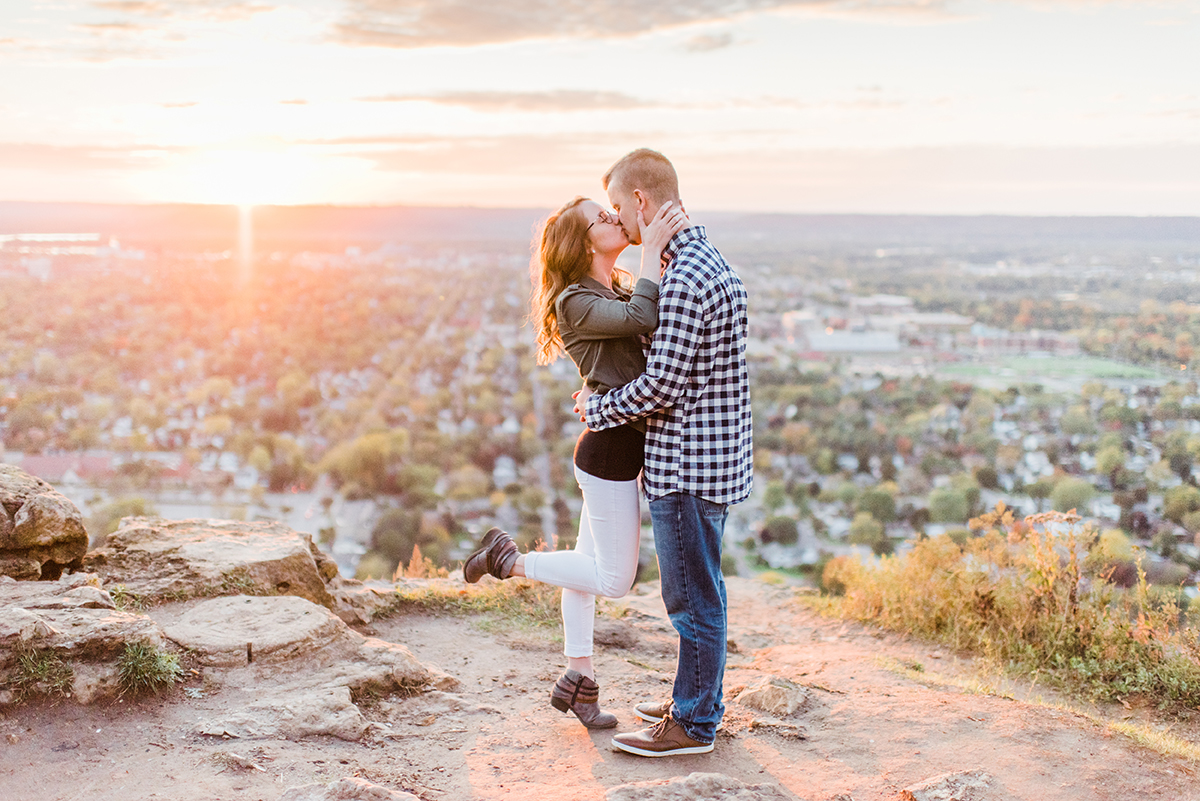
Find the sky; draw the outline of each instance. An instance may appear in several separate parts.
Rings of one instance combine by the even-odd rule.
[[[692,209],[769,212],[1084,215],[1200,215],[1200,0],[513,0],[7,0],[0,4],[0,200],[554,207],[578,194],[604,198],[599,178],[614,160],[637,146],[658,149],[676,163],[685,204]]]

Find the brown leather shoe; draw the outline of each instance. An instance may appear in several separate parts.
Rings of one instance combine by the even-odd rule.
[[[654,726],[640,731],[616,735],[612,740],[612,746],[617,749],[641,756],[652,757],[707,753],[713,751],[713,742],[707,743],[692,739],[668,713],[661,721]]]
[[[471,554],[464,564],[463,569],[464,580],[468,583],[476,583],[487,573],[499,579],[505,579],[509,577],[519,555],[519,550],[509,534],[494,526],[486,533],[481,542],[481,547]]]
[[[672,699],[669,698],[660,702],[644,702],[637,704],[634,708],[635,715],[643,720],[653,723],[658,723],[670,712],[672,705]]]
[[[644,702],[637,704],[634,708],[634,712],[636,716],[651,723],[657,723],[663,719],[672,709],[673,701],[669,698],[660,702]],[[717,731],[721,731],[724,727],[724,721],[717,724]]]
[[[599,695],[599,686],[594,680],[574,670],[568,669],[557,681],[551,695],[551,705],[562,712],[572,711],[584,726],[590,729],[614,728],[619,722],[616,716],[601,710],[598,703]]]

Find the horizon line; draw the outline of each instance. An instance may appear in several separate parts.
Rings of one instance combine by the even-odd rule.
[[[0,205],[129,207],[142,208],[181,206],[208,209],[227,209],[236,210],[241,208],[370,210],[397,209],[497,212],[526,212],[549,213],[553,211],[552,207],[455,205],[391,203],[348,204],[332,203],[305,203],[291,204],[269,203],[248,204],[232,203],[209,203],[186,201],[98,201],[76,200],[22,200],[0,199]],[[820,211],[738,210],[708,208],[698,208],[697,214],[739,215],[744,216],[831,217],[908,217],[929,218],[934,217],[957,218],[1102,219],[1125,219],[1200,220],[1200,214],[1078,213],[1041,214],[1037,213],[1003,212],[956,213],[952,212]]]

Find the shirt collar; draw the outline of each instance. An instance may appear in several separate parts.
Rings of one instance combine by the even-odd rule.
[[[665,265],[673,261],[681,247],[688,243],[706,238],[706,228],[701,225],[692,225],[677,232],[671,239],[664,248],[661,255],[661,261]]]

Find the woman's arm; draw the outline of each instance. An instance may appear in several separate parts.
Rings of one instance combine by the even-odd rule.
[[[594,291],[587,289],[565,292],[558,306],[560,324],[570,328],[573,335],[582,339],[603,339],[647,333],[657,328],[657,307],[659,288],[657,281],[638,280],[630,300],[624,301],[607,298]]]
[[[639,225],[642,235],[642,246],[640,278],[659,283],[662,269],[661,258],[662,252],[673,236],[687,224],[688,219],[682,207],[674,207],[672,202],[668,201],[662,205],[648,225],[644,220],[641,210],[637,212]]]

